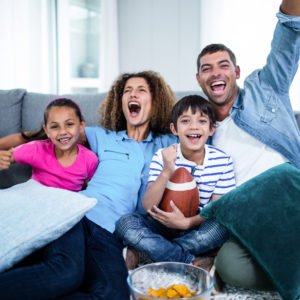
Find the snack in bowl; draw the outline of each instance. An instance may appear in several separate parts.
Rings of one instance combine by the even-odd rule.
[[[171,199],[177,207],[181,210],[185,217],[191,217],[197,214],[198,210],[199,202],[199,194],[197,186],[195,181],[193,177],[187,169],[183,167],[180,167],[175,170],[168,182],[161,201],[160,206],[161,209],[167,212],[171,212],[172,210],[170,203]]]
[[[153,263],[142,266],[132,271],[128,277],[128,282],[133,300],[175,299],[202,300],[209,300],[213,286],[213,277],[205,270],[189,264],[173,262],[162,262],[160,263]]]

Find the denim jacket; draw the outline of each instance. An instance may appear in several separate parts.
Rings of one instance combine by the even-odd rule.
[[[284,156],[294,165],[300,168],[300,132],[294,114],[289,97],[289,89],[293,79],[297,70],[300,54],[300,17],[291,17],[279,12],[277,16],[279,20],[274,33],[271,50],[268,56],[266,65],[261,69],[255,71],[246,78],[244,84],[244,88],[239,90],[239,93],[230,112],[235,124],[263,143],[269,146]]]

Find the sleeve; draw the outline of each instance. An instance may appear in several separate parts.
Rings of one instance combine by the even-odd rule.
[[[33,141],[28,143],[17,146],[13,151],[13,157],[16,162],[20,164],[27,164],[32,166],[34,163],[34,159],[38,150],[37,147],[37,142]]]
[[[290,17],[279,12],[277,15],[279,21],[276,26],[271,45],[271,51],[268,56],[266,64],[259,74],[261,82],[271,87],[274,91],[280,95],[287,95],[291,84],[296,73],[299,60],[300,52],[300,17]]]
[[[89,181],[93,176],[98,166],[99,162],[98,158],[95,153],[92,152],[92,151],[88,151],[91,153],[89,153],[88,162],[89,162],[87,172],[87,180]]]
[[[162,150],[164,149],[159,149],[154,155],[150,164],[149,172],[148,183],[151,182],[155,182],[158,176],[159,176],[163,169],[163,165]]]
[[[213,194],[221,195],[225,194],[230,191],[236,187],[236,182],[233,163],[231,156],[228,156],[228,160],[226,166],[225,164],[223,172],[221,175],[215,187]]]

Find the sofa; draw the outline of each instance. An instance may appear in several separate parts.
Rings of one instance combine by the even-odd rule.
[[[0,90],[0,137],[19,132],[29,130],[37,130],[41,128],[43,117],[43,112],[49,101],[57,97],[63,96],[74,100],[79,104],[84,115],[87,126],[96,125],[99,121],[98,109],[105,96],[105,93],[83,94],[68,94],[64,95],[46,94],[30,92],[24,89],[12,89],[10,90]],[[21,166],[17,164],[13,164],[8,170],[0,171],[0,189],[7,188],[16,184],[27,181],[31,175],[31,169],[27,166]],[[188,91],[186,92],[177,92],[176,95],[177,99],[189,94],[201,94],[201,91]]]

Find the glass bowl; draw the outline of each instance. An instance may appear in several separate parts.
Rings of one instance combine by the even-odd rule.
[[[162,298],[148,295],[147,292],[151,289],[167,288],[172,285],[176,284],[185,285],[191,291],[196,293],[192,296],[181,298],[172,298],[172,299],[203,300],[209,300],[213,286],[213,278],[206,270],[189,264],[173,262],[163,262],[159,263],[153,263],[142,266],[132,271],[129,275],[127,280],[133,300],[171,299],[171,298]]]

